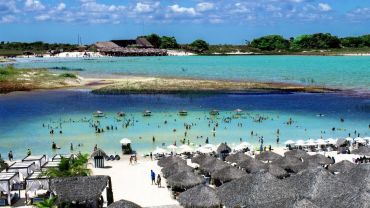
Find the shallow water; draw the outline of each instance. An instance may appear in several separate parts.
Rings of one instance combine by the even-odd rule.
[[[259,137],[263,136],[265,145],[271,144],[276,147],[277,129],[280,130],[280,142],[282,146],[285,140],[292,139],[326,138],[347,137],[350,132],[353,137],[355,129],[362,136],[370,136],[370,100],[366,98],[345,96],[333,94],[251,94],[243,95],[239,94],[206,96],[150,95],[94,95],[85,90],[60,90],[56,91],[43,91],[8,94],[0,97],[0,152],[3,156],[12,148],[16,158],[24,156],[27,148],[31,148],[34,154],[46,153],[50,155],[56,153],[50,149],[53,140],[62,148],[58,153],[69,153],[70,142],[74,143],[75,151],[90,152],[96,143],[109,153],[121,152],[119,142],[124,136],[132,139],[134,149],[141,153],[152,151],[156,146],[167,145],[184,138],[185,129],[183,123],[195,123],[185,138],[195,145],[203,144],[208,136],[210,142],[215,144],[226,141],[231,145],[239,143],[240,138],[257,146]],[[81,122],[82,118],[89,121],[100,120],[102,128],[108,125],[117,126],[117,130],[110,130],[97,135],[88,122]],[[126,119],[136,120],[134,125],[127,128],[123,128],[124,121],[116,121],[116,114],[119,110],[127,113]],[[239,118],[232,119],[230,124],[223,122],[223,118],[234,116],[236,108],[242,108],[246,114]],[[106,113],[107,118],[92,118],[92,111],[101,110]],[[211,117],[208,112],[215,108],[221,111],[218,117]],[[179,117],[177,111],[185,108],[189,112],[187,117]],[[142,112],[147,109],[151,110],[154,114],[150,118],[142,116]],[[259,115],[267,118],[261,124],[253,121]],[[216,122],[220,123],[214,138],[211,132]],[[48,125],[56,129],[53,137],[49,133]],[[294,120],[293,126],[286,124],[290,117]],[[63,134],[59,134],[60,122]],[[251,137],[251,131],[259,135]],[[157,142],[151,142],[154,135]],[[242,123],[243,127],[238,127],[237,123]],[[344,122],[340,122],[340,118],[344,118]],[[166,119],[169,124],[163,124]],[[331,131],[334,126],[337,130]],[[79,142],[82,146],[77,148]]]
[[[111,57],[91,59],[73,58],[53,58],[17,59],[16,67],[36,68],[39,67],[51,68],[56,67],[65,67],[68,69],[80,70],[77,72],[85,76],[97,76],[117,74],[130,75],[155,76],[168,77],[185,77],[203,79],[247,80],[251,81],[297,83],[301,84],[331,87],[346,89],[352,89],[369,91],[370,87],[370,57],[342,56],[191,56],[187,57]]]

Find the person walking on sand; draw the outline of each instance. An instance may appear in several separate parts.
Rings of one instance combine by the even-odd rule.
[[[153,160],[153,155],[151,151],[150,154],[150,159]]]
[[[161,177],[159,173],[157,176],[157,184],[160,189],[161,187]]]
[[[151,177],[152,185],[155,184],[155,173],[152,169],[151,171]]]

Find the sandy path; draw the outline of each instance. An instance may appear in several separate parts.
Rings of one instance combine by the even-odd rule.
[[[127,157],[122,159],[119,161],[106,161],[104,165],[112,168],[108,168],[102,169],[92,168],[94,175],[108,175],[111,177],[112,181],[114,200],[115,201],[123,199],[131,201],[136,203],[144,207],[167,206],[174,206],[179,205],[177,201],[171,198],[170,193],[168,189],[164,187],[166,185],[166,181],[162,176],[162,188],[158,188],[156,185],[151,185],[150,174],[150,170],[153,170],[156,174],[160,173],[160,168],[156,163],[156,161],[150,161],[150,159],[138,158],[138,163],[135,165],[129,165]]]

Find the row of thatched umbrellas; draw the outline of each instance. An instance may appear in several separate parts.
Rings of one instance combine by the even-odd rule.
[[[370,165],[356,165],[348,161],[344,161],[334,164],[332,160],[322,155],[318,154],[312,156],[301,150],[293,150],[285,153],[284,157],[272,152],[264,152],[253,158],[243,153],[234,154],[227,157],[225,162],[208,155],[202,155],[192,158],[192,162],[199,164],[199,173],[210,176],[218,187],[215,189],[205,185],[205,179],[199,175],[179,157],[173,156],[161,159],[157,164],[163,168],[162,172],[172,190],[179,190],[183,191],[177,198],[181,205],[185,207],[219,207],[223,205],[227,207],[307,207],[332,207],[333,203],[337,207],[366,207],[370,205],[370,180]],[[345,197],[350,200],[344,200],[340,197]],[[328,169],[323,168],[324,164]]]

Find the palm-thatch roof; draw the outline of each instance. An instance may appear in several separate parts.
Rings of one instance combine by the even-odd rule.
[[[359,147],[359,148],[352,151],[352,154],[356,154],[361,155],[370,156],[370,147],[366,146],[363,146]]]
[[[320,208],[316,205],[311,201],[307,199],[303,199],[301,200],[297,200],[294,204],[292,208]]]
[[[351,184],[356,187],[358,187],[365,190],[370,190],[370,164],[359,164],[355,166],[351,171],[340,174],[339,175],[339,179],[344,182],[350,184]]]
[[[93,158],[97,156],[103,156],[104,158],[108,156],[107,155],[102,149],[99,148],[91,154],[90,158]]]
[[[296,195],[293,190],[291,190],[287,184],[271,175],[270,173],[258,173],[256,174],[248,175],[236,180],[230,182],[223,185],[216,189],[219,196],[221,200],[223,205],[227,207],[267,207],[264,205],[269,205],[269,207],[281,207],[282,201],[293,201]]]
[[[162,158],[158,161],[158,165],[161,167],[166,167],[171,165],[175,163],[182,163],[186,164],[186,161],[179,157],[175,156],[171,156]]]
[[[225,162],[217,159],[213,161],[210,161],[201,165],[200,166],[199,168],[203,171],[209,174],[211,174],[228,166],[231,166]]]
[[[132,202],[124,200],[120,200],[118,201],[113,203],[106,208],[140,208],[142,207]]]
[[[323,165],[333,164],[335,162],[330,158],[323,156],[325,155],[318,154],[314,154],[316,155],[312,155],[307,158],[308,162],[316,164]]]
[[[170,176],[167,179],[167,181],[168,185],[174,188],[184,189],[188,189],[198,185],[204,182],[204,178],[201,177],[193,173],[193,172],[184,171]]]
[[[246,172],[243,171],[237,168],[230,166],[228,166],[224,168],[216,171],[211,174],[211,176],[213,179],[221,181],[223,183],[225,183],[233,180],[238,179],[246,175]]]
[[[50,184],[50,188],[55,195],[56,195],[59,202],[92,202],[98,199],[101,195],[103,191],[107,186],[110,180],[110,176],[87,176],[83,177],[70,177],[56,178],[51,180]]]
[[[284,169],[289,172],[293,172],[296,173],[306,168],[306,167],[302,160],[294,156],[288,156],[288,155],[272,162],[272,164],[276,165]]]
[[[293,156],[299,158],[305,158],[309,156],[306,151],[298,149],[294,149],[296,150],[291,150],[284,153],[284,156]]]
[[[266,172],[268,168],[268,164],[267,164],[255,159],[251,159],[249,160],[245,160],[237,164],[237,166],[245,170],[249,173],[253,173]]]
[[[214,189],[208,186],[204,185],[199,185],[197,186],[192,188],[184,192],[179,195],[178,200],[183,207],[187,208],[220,208],[221,206],[221,201],[216,192]]]
[[[191,161],[191,162],[196,163],[200,165],[202,165],[209,162],[217,160],[216,159],[216,158],[206,154],[201,154],[197,156],[192,158]]]
[[[231,154],[225,158],[226,161],[232,163],[237,163],[241,162],[245,160],[251,159],[253,158],[247,155],[242,152],[239,152],[235,154]]]
[[[269,164],[268,168],[268,172],[272,175],[278,178],[284,178],[288,176],[289,176],[288,172],[282,168],[276,165],[270,164]]]
[[[171,165],[163,168],[161,170],[163,174],[164,177],[166,178],[170,176],[184,171],[191,172],[194,170],[189,166],[183,163],[175,163]]]
[[[256,159],[264,161],[272,161],[282,158],[282,156],[274,152],[270,151],[265,151],[261,153],[255,157]]]
[[[328,167],[328,170],[332,172],[332,173],[337,172],[342,173],[351,171],[352,169],[356,167],[357,166],[353,163],[347,160],[343,160],[343,161],[333,164]]]
[[[230,147],[225,143],[221,143],[218,147],[216,152],[218,153],[216,154],[226,153],[230,153],[232,151]]]

